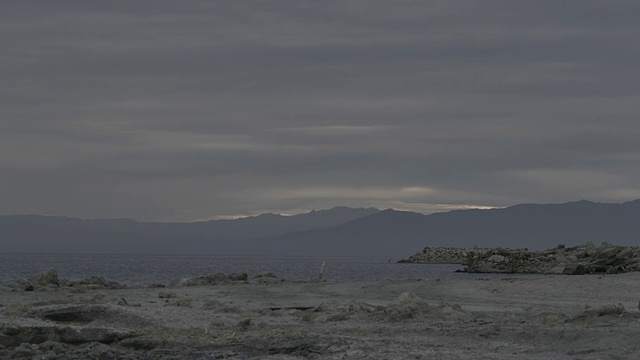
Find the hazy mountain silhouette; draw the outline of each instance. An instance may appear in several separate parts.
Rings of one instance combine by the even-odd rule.
[[[284,249],[291,254],[310,255],[333,255],[337,254],[400,257],[411,255],[426,246],[440,246],[471,247],[475,245],[486,247],[502,247],[540,249],[554,247],[559,244],[576,245],[590,240],[597,244],[606,241],[616,244],[640,245],[640,200],[617,204],[597,203],[583,200],[561,204],[523,204],[500,209],[482,210],[461,210],[427,215],[391,210],[387,210],[328,229],[300,232],[262,240],[262,244],[270,244],[266,249]]]
[[[597,203],[584,200],[562,204],[523,204],[501,209],[483,210],[460,210],[429,215],[391,210],[337,208],[293,216],[266,214],[245,219],[212,221],[193,223],[141,223],[126,219],[88,220],[30,215],[0,217],[0,252],[140,253],[157,254],[237,255],[381,256],[396,258],[410,255],[426,246],[448,246],[465,247],[478,246],[541,249],[563,244],[568,246],[593,241],[598,244],[604,240],[615,244],[640,245],[640,200],[617,204]]]
[[[273,236],[304,230],[327,228],[379,212],[376,208],[360,208],[336,207],[328,210],[313,211],[293,216],[285,216],[269,213],[256,216],[231,220],[217,220],[189,223],[161,223],[139,222],[129,219],[99,219],[91,220],[75,218],[34,215],[22,215],[0,216],[0,252],[108,253],[137,253],[160,254],[165,253],[188,254],[217,254],[229,246],[218,243],[227,241],[232,245],[235,240],[258,237]]]

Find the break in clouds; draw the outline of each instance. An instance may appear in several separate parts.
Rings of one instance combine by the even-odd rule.
[[[271,212],[291,213],[340,205],[390,207],[427,213],[473,206],[505,206],[523,202],[559,202],[583,199],[617,202],[640,198],[640,126],[639,5],[636,1],[329,1],[108,1],[8,1],[0,3],[0,214],[33,213],[87,217],[130,217],[140,220],[183,221]]]

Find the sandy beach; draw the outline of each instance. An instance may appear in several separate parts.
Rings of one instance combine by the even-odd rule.
[[[608,276],[554,276],[509,277],[444,281],[367,282],[334,283],[330,282],[288,282],[273,278],[243,281],[218,285],[157,288],[153,287],[72,291],[62,288],[44,292],[0,290],[0,359],[297,359],[301,358],[342,359],[640,359],[640,314],[637,307],[640,296],[640,272]]]

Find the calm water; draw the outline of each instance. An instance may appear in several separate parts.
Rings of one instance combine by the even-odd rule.
[[[154,283],[169,283],[177,279],[215,273],[247,272],[251,276],[256,273],[269,271],[284,279],[291,280],[301,280],[317,278],[324,260],[324,278],[328,281],[392,280],[450,280],[463,278],[488,277],[487,274],[454,273],[463,266],[451,265],[400,264],[386,258],[338,257],[215,257],[169,256],[112,255],[16,254],[0,254],[0,284],[8,283],[18,278],[29,278],[40,272],[50,269],[56,269],[60,278],[79,279],[94,275],[102,275],[108,280],[133,285],[144,285]]]

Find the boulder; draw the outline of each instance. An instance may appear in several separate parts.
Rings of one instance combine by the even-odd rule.
[[[604,248],[599,249],[599,252],[597,256],[598,259],[606,259],[614,257],[621,251],[621,248],[609,246]]]
[[[506,260],[506,258],[504,256],[500,255],[491,255],[487,260],[487,261],[497,263],[501,262],[505,262]]]
[[[632,248],[628,247],[622,250],[615,255],[617,259],[625,259],[630,258],[634,256],[634,252]]]
[[[566,265],[564,270],[561,274],[568,275],[582,275],[588,273],[588,269],[583,265],[574,263],[575,264]]]
[[[548,274],[563,274],[565,270],[566,266],[567,265],[563,262],[562,262],[558,264],[557,265],[546,272]]]
[[[40,273],[33,277],[28,280],[32,285],[45,287],[47,286],[60,287],[60,281],[57,274],[56,270],[51,269],[44,272]]]

